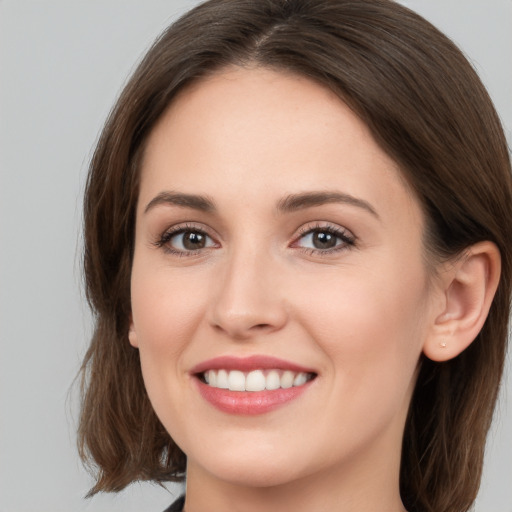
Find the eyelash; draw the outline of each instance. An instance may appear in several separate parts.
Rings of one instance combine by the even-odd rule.
[[[292,246],[308,235],[315,233],[326,233],[332,235],[342,241],[334,247],[329,249],[317,249],[313,248],[299,247],[306,255],[323,256],[328,256],[342,251],[347,250],[356,245],[356,237],[350,232],[344,228],[337,227],[332,225],[325,225],[317,224],[314,226],[311,225],[301,228],[299,234],[293,243]]]
[[[295,247],[308,255],[323,256],[327,256],[350,248],[356,245],[356,237],[351,234],[348,230],[330,225],[324,225],[318,224],[314,226],[305,226],[300,230],[298,235],[291,244],[291,247]],[[171,246],[170,242],[175,236],[189,232],[198,234],[206,237],[215,242],[213,238],[203,229],[193,225],[187,224],[173,227],[164,232],[154,244],[156,247],[161,248],[168,254],[180,257],[190,257],[199,254],[202,250],[212,248],[208,247],[193,250],[186,250],[176,249]],[[297,247],[296,244],[307,236],[316,233],[326,233],[332,235],[342,241],[332,248],[326,249],[319,249],[303,247]]]
[[[183,225],[179,225],[169,229],[163,233],[160,237],[154,244],[156,247],[161,248],[165,251],[165,253],[180,257],[188,257],[197,255],[204,249],[188,250],[182,250],[173,248],[170,244],[171,239],[179,234],[192,233],[199,234],[213,240],[213,239],[205,230],[193,225],[187,224]]]

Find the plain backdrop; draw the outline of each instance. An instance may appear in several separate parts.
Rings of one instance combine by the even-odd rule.
[[[69,392],[91,333],[90,319],[81,288],[80,265],[81,199],[88,161],[104,119],[131,70],[158,33],[174,19],[197,1],[187,0],[0,0],[0,397],[0,512],[162,511],[181,489],[170,485],[169,490],[148,484],[136,484],[118,495],[101,495],[85,501],[84,495],[93,482],[79,462],[75,447],[77,393]],[[476,67],[493,98],[512,142],[512,0],[406,0],[402,2],[425,16],[456,41]],[[490,437],[481,492],[476,508],[480,512],[512,512],[512,381],[510,363],[494,428]]]

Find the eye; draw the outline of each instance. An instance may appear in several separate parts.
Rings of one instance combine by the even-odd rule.
[[[177,249],[183,251],[191,251],[205,248],[214,245],[208,235],[199,231],[193,231],[187,230],[173,235],[170,239],[168,243]]]
[[[305,228],[292,246],[303,248],[311,253],[328,253],[333,252],[347,248],[355,244],[355,237],[347,230],[343,228],[331,226],[318,226],[311,228]]]
[[[190,227],[176,227],[178,228],[166,231],[156,243],[157,247],[164,247],[168,252],[181,255],[187,255],[187,253],[195,253],[201,250],[218,246],[211,237],[201,229]]]

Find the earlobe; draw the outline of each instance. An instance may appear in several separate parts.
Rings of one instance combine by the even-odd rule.
[[[130,319],[129,330],[128,336],[130,344],[135,348],[138,348],[138,342],[133,320],[132,315],[130,315]]]
[[[486,319],[499,282],[501,267],[501,259],[499,251],[495,244],[491,242],[482,242],[470,247],[461,258],[450,264],[441,277],[443,298],[443,309],[437,313],[429,335],[426,340],[423,349],[424,354],[430,359],[436,361],[446,361],[457,356],[473,342],[482,328]]]

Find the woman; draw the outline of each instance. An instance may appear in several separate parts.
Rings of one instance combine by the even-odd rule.
[[[506,140],[489,97],[470,65],[452,43],[422,18],[389,0],[328,1],[324,0],[211,0],[194,9],[161,35],[126,86],[105,127],[92,161],[85,200],[85,270],[88,296],[96,315],[96,330],[83,366],[85,391],[80,427],[81,453],[100,468],[94,492],[120,490],[134,480],[187,480],[186,499],[176,503],[171,510],[221,510],[466,511],[474,501],[480,480],[485,439],[490,424],[503,367],[511,291],[512,180]]]

